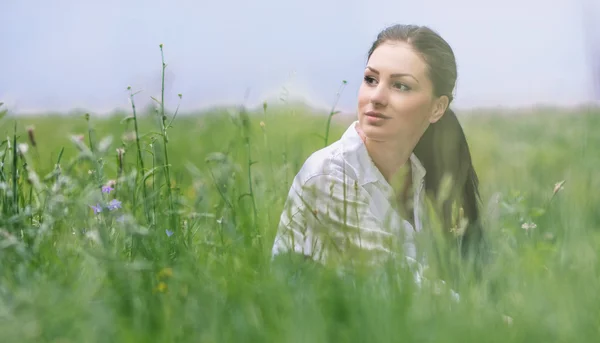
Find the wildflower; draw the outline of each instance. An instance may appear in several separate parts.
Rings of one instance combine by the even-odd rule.
[[[28,152],[28,145],[25,143],[20,143],[17,145],[17,149],[19,153],[21,156]]]
[[[108,194],[115,189],[109,185],[106,185],[102,187],[102,192]]]
[[[114,199],[109,202],[109,207],[108,205],[109,210],[113,210],[121,208],[121,201],[117,200],[118,199]]]
[[[164,268],[158,273],[158,278],[167,278],[172,276],[173,274],[172,268],[168,267]]]
[[[94,214],[100,214],[98,213],[102,212],[102,208],[100,204],[95,205],[97,206],[91,205],[90,207],[94,210]]]
[[[537,228],[537,225],[535,223],[531,222],[527,222],[522,224],[521,228],[527,231]]]
[[[167,287],[168,288],[166,283],[161,281],[156,287],[155,290],[156,291],[163,293],[167,291]]]
[[[167,229],[166,231],[165,231],[168,237],[171,237],[172,236],[174,232]]]

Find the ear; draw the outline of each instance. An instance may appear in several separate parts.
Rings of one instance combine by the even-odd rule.
[[[449,98],[444,95],[436,99],[434,104],[432,113],[429,119],[429,122],[433,124],[434,123],[438,121],[444,114],[449,104]]]

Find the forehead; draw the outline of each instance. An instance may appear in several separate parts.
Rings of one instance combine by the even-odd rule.
[[[367,65],[377,70],[383,74],[408,73],[413,75],[419,80],[425,77],[427,68],[427,66],[422,57],[417,54],[410,45],[404,42],[385,42],[376,48],[370,57]]]

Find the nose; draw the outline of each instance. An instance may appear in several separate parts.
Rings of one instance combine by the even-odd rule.
[[[372,91],[371,98],[371,103],[374,105],[385,106],[387,105],[388,97],[387,90],[384,84],[383,83],[379,83]]]

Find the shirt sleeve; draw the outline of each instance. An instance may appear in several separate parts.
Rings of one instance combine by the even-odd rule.
[[[293,187],[290,191],[281,218],[273,249],[273,255],[287,251],[293,251],[320,261],[349,257],[356,258],[360,255],[370,259],[374,257],[388,255],[394,251],[393,247],[398,236],[382,219],[378,218],[371,212],[369,204],[370,198],[369,194],[358,184],[357,180],[350,178],[346,174],[337,173],[317,175],[310,178],[302,185]]]

